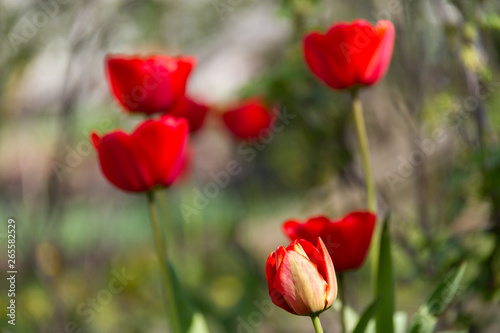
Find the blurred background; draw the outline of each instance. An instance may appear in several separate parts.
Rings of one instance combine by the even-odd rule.
[[[160,292],[160,275],[144,196],[127,194],[112,187],[100,173],[96,155],[87,137],[91,130],[133,129],[141,117],[125,116],[110,95],[104,76],[104,58],[107,53],[194,55],[198,61],[189,83],[188,92],[212,107],[202,129],[191,138],[192,162],[189,169],[173,188],[158,193],[161,217],[175,242],[169,244],[175,266],[194,304],[205,314],[212,332],[310,332],[310,321],[264,305],[269,299],[264,271],[265,259],[277,246],[289,243],[281,231],[281,223],[290,218],[304,219],[321,213],[336,219],[351,210],[365,207],[364,186],[348,94],[328,90],[305,68],[300,41],[309,30],[325,30],[332,22],[364,18],[373,23],[386,18],[396,25],[395,49],[389,72],[379,84],[362,92],[381,213],[391,212],[397,289],[396,300],[399,321],[410,319],[440,279],[465,259],[469,264],[466,279],[459,296],[439,322],[439,331],[454,330],[495,333],[500,332],[500,150],[499,146],[500,108],[500,4],[497,0],[347,1],[305,0],[267,1],[245,0],[116,0],[96,1],[46,0],[42,1],[0,0],[0,210],[2,217],[0,269],[7,272],[6,238],[8,217],[17,221],[17,324],[14,328],[1,319],[1,332],[169,332]],[[254,154],[242,153],[241,144],[228,133],[218,116],[229,104],[255,95],[295,116],[265,144],[244,146]],[[370,301],[369,263],[359,271],[348,273],[348,303],[359,313]],[[242,165],[242,171],[190,215],[186,213],[213,178],[234,159]],[[321,315],[328,332],[340,332],[338,312],[330,310]],[[1,279],[2,287],[0,316],[4,318],[7,300],[5,279]],[[110,285],[120,275],[123,288],[115,293]]]

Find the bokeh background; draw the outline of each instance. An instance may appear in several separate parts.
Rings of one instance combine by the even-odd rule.
[[[203,128],[191,138],[192,163],[182,179],[159,195],[161,217],[176,242],[169,244],[176,268],[193,302],[206,316],[212,332],[305,332],[312,329],[308,320],[265,305],[268,298],[264,272],[265,259],[273,249],[288,242],[280,230],[282,221],[293,217],[301,219],[320,214],[338,218],[353,209],[365,207],[364,187],[348,94],[328,90],[309,73],[302,58],[301,38],[312,29],[324,30],[335,21],[364,18],[372,22],[387,18],[397,26],[394,56],[387,76],[379,84],[362,92],[381,213],[391,212],[397,291],[398,321],[411,318],[439,280],[465,259],[470,264],[459,296],[439,322],[438,331],[500,332],[500,261],[500,156],[498,131],[500,126],[500,2],[493,0],[386,0],[360,1],[293,0],[279,1],[235,0],[109,0],[103,1],[49,0],[39,1],[1,0],[0,5],[0,208],[2,218],[0,268],[7,272],[6,242],[7,218],[14,217],[17,223],[17,324],[14,329],[5,319],[6,283],[1,278],[1,332],[169,332],[160,292],[159,270],[144,196],[126,194],[112,187],[101,174],[87,134],[93,129],[103,132],[119,127],[130,132],[141,117],[125,116],[110,95],[104,76],[104,58],[107,53],[194,55],[199,62],[189,82],[189,93],[213,106]],[[296,116],[267,143],[254,149],[254,159],[238,150],[241,144],[230,135],[218,117],[228,105],[250,96],[262,96],[268,103]],[[243,169],[202,208],[188,218],[181,208],[192,205],[197,196],[232,159],[239,161]],[[370,302],[369,263],[359,271],[348,274],[348,303],[359,312]],[[340,332],[338,312],[331,310],[321,315],[328,332]],[[118,271],[130,276],[119,293],[105,293]]]

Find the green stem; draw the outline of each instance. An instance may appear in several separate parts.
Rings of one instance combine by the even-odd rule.
[[[341,323],[342,333],[346,333],[347,332],[346,327],[346,294],[345,283],[344,274],[340,272],[337,276],[337,280],[339,292],[341,299]]]
[[[368,140],[361,101],[359,97],[358,90],[354,89],[352,92],[352,104],[354,115],[357,133],[359,141],[363,166],[365,177],[367,196],[367,202],[369,210],[376,214],[377,210],[377,202],[374,179],[373,178],[370,165],[371,165],[370,161]]]
[[[368,139],[366,129],[361,101],[359,95],[358,89],[352,89],[352,106],[355,120],[356,128],[360,146],[362,161],[365,177],[367,196],[367,201],[368,209],[375,214],[377,214],[377,201],[374,181],[371,170],[371,165],[370,161]],[[371,258],[371,268],[372,284],[376,294],[376,280],[378,267],[380,228],[376,227],[374,233],[370,248]]]
[[[323,333],[323,331],[319,317],[319,315],[315,315],[317,316],[311,316],[311,317],[313,324],[316,333]]]
[[[173,330],[174,333],[182,333],[174,295],[172,276],[171,276],[169,268],[167,266],[167,257],[165,251],[165,247],[157,212],[155,205],[155,199],[153,191],[148,191],[147,194],[148,204],[156,248],[157,253],[164,281],[167,307],[170,313],[170,319]]]

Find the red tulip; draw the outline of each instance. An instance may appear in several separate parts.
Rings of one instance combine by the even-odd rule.
[[[147,120],[140,124],[130,135],[119,130],[100,136],[94,132],[90,136],[99,157],[101,169],[106,178],[114,185],[122,190],[136,192],[148,191],[156,186],[170,186],[181,172],[184,161],[184,153],[188,138],[188,125],[184,119],[176,119],[172,117],[164,117],[159,120]]]
[[[168,114],[173,116],[177,118],[185,118],[189,125],[189,129],[191,133],[195,132],[200,129],[204,122],[209,109],[210,108],[206,105],[198,102],[186,96],[184,96],[177,104],[168,111]]]
[[[273,117],[264,105],[263,102],[256,98],[248,100],[236,107],[228,111],[223,114],[223,120],[228,129],[238,138],[244,140],[254,140],[258,139],[259,135],[262,131],[267,129],[272,125]]]
[[[374,28],[369,22],[360,19],[349,23],[342,22],[335,24],[324,34],[314,32],[307,35],[304,39],[303,44],[305,59],[311,71],[321,80],[333,89],[344,89],[359,86],[368,86],[373,84],[383,77],[387,70],[392,56],[395,34],[395,29],[391,21],[380,20]]]
[[[334,266],[322,240],[318,238],[316,247],[304,240],[294,240],[286,249],[282,246],[278,247],[276,251],[270,254],[266,263],[266,276],[269,289],[269,293],[274,304],[293,314],[300,315],[309,315],[318,314],[331,306],[337,297],[337,284]]]
[[[178,57],[162,56],[156,55],[143,58],[118,55],[107,55],[105,62],[105,67],[108,81],[112,94],[125,109],[131,112],[136,112],[148,114],[165,111],[172,106],[184,96],[187,79],[195,63],[194,59],[190,57]]]
[[[325,243],[334,265],[337,272],[355,269],[361,266],[364,261],[369,248],[376,221],[376,216],[369,212],[352,212],[337,221],[331,221],[327,218],[323,216],[312,218],[302,224],[293,220],[288,221],[283,224],[283,229],[285,233],[291,240],[302,239],[313,241],[320,237]]]

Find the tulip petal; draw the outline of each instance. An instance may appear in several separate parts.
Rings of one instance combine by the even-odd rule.
[[[276,256],[274,251],[269,256],[266,263],[266,277],[268,284],[269,294],[273,303],[279,307],[293,314],[295,314],[294,312],[288,305],[281,294],[275,289],[274,289],[273,285],[275,278],[277,269],[276,268]]]
[[[276,259],[276,270],[279,269],[280,266],[286,253],[287,252],[283,246],[279,246],[281,247],[278,247],[275,253]]]
[[[321,238],[318,238],[317,247],[318,250],[323,259],[321,262],[317,262],[318,271],[322,274],[325,279],[327,283],[326,300],[326,306],[327,308],[331,306],[335,300],[337,296],[337,283],[335,271],[332,260]]]
[[[282,227],[283,232],[291,239],[294,240],[298,238],[300,238],[296,236],[297,232],[296,231],[300,223],[294,220],[289,220],[284,223]]]
[[[317,237],[318,244],[316,248],[309,242],[302,239],[298,241],[306,253],[308,257],[318,270],[318,271],[326,282],[328,286],[325,295],[325,302],[326,308],[330,307],[336,298],[337,292],[337,288],[335,272],[331,258],[321,238]]]
[[[176,102],[180,101],[185,94],[186,85],[190,74],[196,63],[195,59],[192,57],[188,57],[184,56],[176,59],[176,70],[172,72],[172,79],[174,83],[173,88],[174,100],[172,104],[173,106]]]
[[[275,252],[272,252],[268,257],[268,258],[266,262],[266,277],[268,284],[269,291],[270,293],[272,289],[273,291],[273,287],[272,287],[276,273],[276,257]]]
[[[379,42],[373,54],[369,63],[368,63],[364,73],[363,82],[368,85],[373,83],[385,74],[389,66],[393,51],[395,36],[395,29],[392,22],[383,20],[384,21],[379,21],[375,29],[375,32],[379,38]]]
[[[301,245],[300,240],[295,240],[287,247],[287,251],[294,251],[302,255],[307,259],[309,260],[309,258],[307,254],[304,250],[304,249]],[[310,244],[311,243],[305,242],[306,244]]]
[[[301,238],[313,243],[316,242],[317,238],[324,234],[324,232],[329,226],[331,222],[327,217],[323,216],[319,216],[311,218],[307,221],[307,225],[299,223],[299,222],[292,220],[285,222],[283,226],[283,231],[288,235],[291,240],[300,239]]]
[[[295,251],[303,256],[315,264],[316,259],[317,260],[322,260],[321,256],[318,250],[309,242],[303,239],[296,239],[287,247],[287,251]],[[295,250],[297,249],[301,249],[299,251]]]
[[[336,24],[329,30],[325,36],[325,38],[328,42],[329,48],[324,52],[331,57],[330,64],[332,72],[332,76],[342,83],[341,89],[351,87],[357,83],[359,57],[362,52],[361,47],[355,38],[356,34],[352,24],[342,22],[337,24]]]
[[[325,244],[334,244],[334,247],[327,247],[337,272],[347,270],[358,268],[364,261],[370,245],[372,237],[376,219],[375,215],[370,212],[352,212],[341,219],[340,221],[331,223],[326,234],[327,241],[324,237]]]
[[[372,25],[367,21],[363,19],[354,20],[354,21],[345,27],[345,33],[344,42],[350,45],[352,48],[351,60],[348,64],[347,69],[354,78],[354,82],[357,84],[365,84],[364,79],[367,66],[369,62],[370,62],[378,44],[379,38],[375,33]]]
[[[101,169],[103,173],[110,182],[121,189],[128,191],[137,192],[145,191],[152,186],[153,181],[149,174],[147,162],[142,157],[142,151],[131,141],[129,136],[125,133],[120,131],[116,131],[101,138],[98,148]]]
[[[92,131],[90,136],[92,144],[95,147],[93,148],[97,148],[99,146],[101,139],[101,137],[96,132]]]
[[[183,119],[177,119],[169,116],[161,118],[159,122],[145,122],[137,128],[133,135],[138,142],[141,142],[146,154],[148,155],[147,160],[151,162],[150,168],[156,177],[154,182],[167,186],[171,184],[180,173],[184,157],[188,131],[187,122]]]
[[[353,83],[353,79],[344,74],[346,66],[346,59],[342,53],[335,51],[331,52],[330,50],[336,47],[340,50],[343,45],[334,41],[332,42],[322,35],[318,33],[311,33],[304,38],[303,44],[304,56],[308,65],[313,73],[324,82],[331,87],[335,89],[342,89],[349,86]]]

